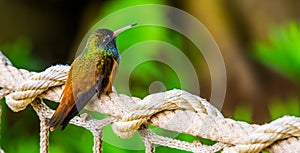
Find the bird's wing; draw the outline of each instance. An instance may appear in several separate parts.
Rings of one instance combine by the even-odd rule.
[[[97,91],[98,97],[99,99],[102,94],[107,94],[112,92],[112,87],[113,75],[117,69],[118,65],[116,61],[113,57],[101,54],[100,59],[102,60],[96,60],[96,69],[90,70],[90,73],[86,73],[88,74],[83,78],[80,79],[83,80],[83,83],[79,82],[81,84],[72,83],[77,86],[78,92],[78,94],[75,99],[75,104],[64,120],[61,124],[62,125],[62,129],[64,129],[70,120],[79,113],[96,93]],[[88,78],[88,77],[93,79],[85,79]],[[95,75],[92,78],[91,75]]]
[[[50,130],[54,130],[60,125],[67,124],[69,120],[79,113],[78,112],[82,109],[77,109],[77,105],[82,108],[83,108],[96,92],[95,87],[96,81],[95,77],[96,65],[95,63],[96,57],[92,57],[88,60],[84,57],[77,57],[73,62],[71,66],[65,86],[60,99],[60,104],[56,110],[54,114],[48,123],[48,126],[50,126]]]

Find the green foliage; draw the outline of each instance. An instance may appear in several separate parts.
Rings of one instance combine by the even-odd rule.
[[[300,28],[299,24],[295,23],[291,23],[287,26],[282,26],[284,27],[274,29],[271,33],[269,37],[269,43],[261,42],[256,44],[254,54],[256,59],[258,60],[268,67],[288,77],[299,84],[300,82],[300,43],[299,45],[300,39]]]
[[[297,98],[289,98],[291,99],[284,100],[278,99],[274,99],[271,103],[269,107],[272,120],[279,118],[285,115],[287,115],[300,116],[300,106],[299,99]]]
[[[93,137],[91,133],[85,129],[81,127],[79,127],[72,125],[68,125],[68,127],[63,131],[59,130],[59,129],[53,132],[51,132],[50,139],[50,149],[49,147],[50,152],[59,153],[65,153],[69,152],[76,153],[85,153],[92,152],[93,141]]]
[[[23,137],[20,138],[13,142],[16,145],[10,145],[8,149],[7,148],[7,152],[25,153],[30,153],[28,152],[34,153],[38,153],[39,151],[39,146],[37,144],[39,143],[39,139],[37,137],[35,138],[29,135],[28,134],[25,138],[23,134]]]
[[[244,121],[250,123],[252,122],[252,111],[249,106],[244,105],[240,105],[236,107],[233,118],[236,120],[240,121]]]
[[[13,64],[15,66],[19,68],[24,68],[28,70],[40,71],[44,68],[41,66],[43,62],[40,60],[36,58],[34,58],[31,52],[32,52],[32,46],[31,42],[28,38],[24,37],[19,37],[15,42],[3,44],[0,45],[0,50],[4,52],[5,56],[7,56]]]
[[[254,52],[254,57],[268,67],[287,77],[299,85],[300,81],[300,43],[299,45],[300,39],[300,25],[294,21],[289,24],[278,28],[273,29],[270,34],[268,43],[264,42],[260,42],[256,44]],[[292,115],[299,116],[300,112],[299,99],[297,98],[291,98],[287,100],[282,100],[276,99],[272,100],[270,104],[270,111],[272,119],[276,119],[285,115]]]
[[[269,110],[271,118],[271,120],[275,120],[276,119],[284,116],[285,115],[300,116],[300,106],[299,99],[294,97],[293,99],[291,96],[291,98],[283,100],[284,99],[275,98],[271,100],[269,106]],[[249,122],[247,123],[251,123],[252,121],[251,116],[252,118],[252,111],[250,108],[252,107],[245,105],[240,105],[236,107],[233,117],[235,120]]]

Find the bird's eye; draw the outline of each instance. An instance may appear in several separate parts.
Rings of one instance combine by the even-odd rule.
[[[106,38],[103,39],[103,43],[108,43],[110,39],[110,36],[108,35],[104,37]]]

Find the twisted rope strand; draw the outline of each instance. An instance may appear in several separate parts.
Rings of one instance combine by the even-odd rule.
[[[43,117],[40,117],[40,153],[48,153],[49,139],[49,131],[47,127],[48,119]]]
[[[154,144],[158,144],[164,146],[169,146],[169,147],[187,151],[195,152],[200,153],[213,153],[218,151],[225,147],[227,145],[220,143],[216,143],[216,144],[212,146],[208,146],[204,145],[200,142],[195,141],[192,143],[185,142],[183,141],[177,140],[162,136],[160,136],[152,132],[151,130],[147,129],[141,129],[140,131],[139,129],[139,133],[142,137],[144,141],[145,139],[149,144],[147,145]]]
[[[102,153],[102,131],[99,131],[98,133],[94,135],[94,141],[93,152],[96,153]]]
[[[0,130],[1,132],[1,127],[2,121],[1,123],[2,115],[2,103],[0,103]],[[1,145],[0,147],[0,153],[4,153],[5,152],[1,149]],[[1,139],[1,134],[0,136],[0,141]]]
[[[48,68],[43,72],[39,73],[35,73],[31,76],[29,80],[27,80],[22,83],[16,88],[14,92],[6,96],[8,106],[14,111],[19,111],[25,109],[27,105],[31,103],[37,96],[46,91],[51,87],[53,87],[61,85],[65,82],[69,68],[68,66],[56,65],[58,66]],[[28,73],[30,72],[26,72],[24,73]]]

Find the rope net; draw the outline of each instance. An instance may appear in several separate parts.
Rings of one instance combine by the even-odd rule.
[[[142,99],[132,97],[122,94],[112,93],[108,96],[104,96],[100,99],[92,99],[85,109],[102,113],[109,114],[109,117],[99,120],[93,118],[87,114],[82,114],[73,118],[69,123],[83,127],[91,132],[94,137],[93,153],[98,153],[102,152],[102,130],[104,126],[111,124],[115,134],[122,138],[129,138],[137,131],[144,142],[147,153],[155,152],[155,144],[192,152],[203,153],[220,151],[223,152],[259,152],[264,151],[275,152],[300,152],[300,118],[291,116],[285,116],[269,123],[263,125],[249,124],[245,122],[237,121],[228,118],[224,118],[220,111],[213,106],[206,100],[182,90],[175,89],[168,91],[149,95]],[[50,67],[44,71],[37,73],[15,68],[9,60],[0,52],[0,99],[5,97],[6,103],[10,109],[16,112],[26,109],[27,105],[31,105],[38,116],[40,120],[40,152],[44,153],[48,152],[49,140],[49,130],[46,125],[54,111],[43,102],[44,98],[58,103],[70,66],[58,65]],[[191,142],[186,142],[163,136],[157,135],[148,128],[148,125],[153,125],[168,130],[174,131],[208,139],[218,142],[211,146],[205,145],[198,141]]]

